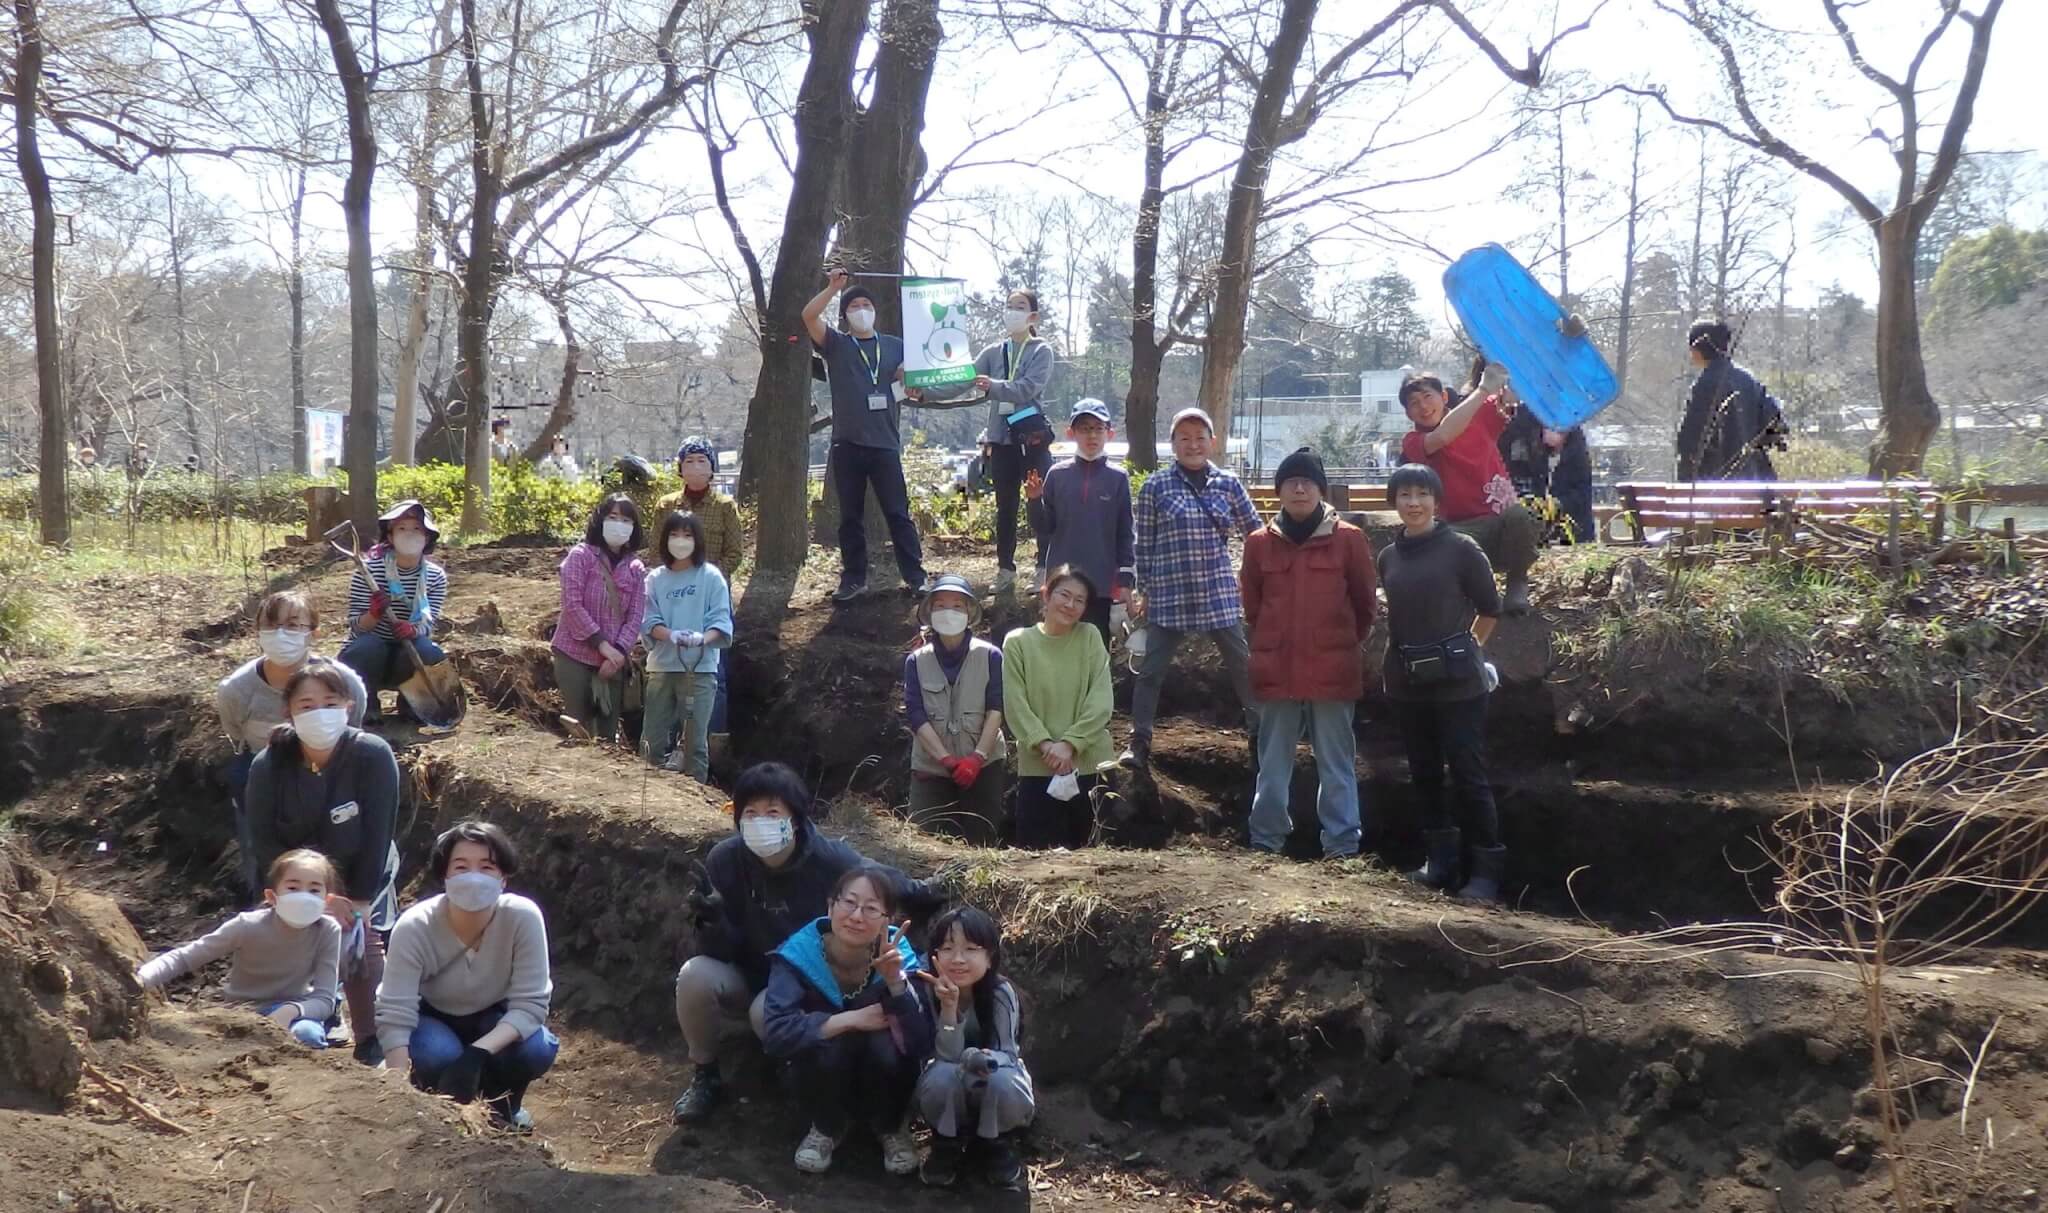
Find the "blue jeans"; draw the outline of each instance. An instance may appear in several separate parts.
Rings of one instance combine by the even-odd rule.
[[[869,570],[865,521],[866,495],[870,485],[887,522],[900,574],[905,584],[920,588],[926,579],[919,536],[909,510],[908,492],[899,451],[892,448],[870,447],[834,441],[829,456],[840,508],[839,542],[843,585],[865,584]]]
[[[411,1080],[416,1087],[432,1090],[444,1069],[461,1057],[464,1048],[494,1028],[505,1012],[502,1004],[468,1016],[447,1015],[422,1002],[419,1021],[410,1034]],[[526,1086],[546,1072],[555,1061],[559,1047],[559,1039],[544,1026],[493,1056],[484,1068],[478,1097],[489,1100],[509,1094],[522,1097]],[[512,1099],[512,1108],[517,1109],[518,1099]]]
[[[381,637],[374,631],[355,633],[338,655],[338,660],[356,672],[361,678],[370,697],[368,717],[373,718],[377,715],[376,696],[379,690],[395,688],[412,674],[412,660],[400,651],[401,641]],[[429,637],[421,636],[414,643],[422,662],[430,666],[445,661],[445,653]]]
[[[319,1021],[307,1018],[295,1018],[289,1026],[289,1032],[297,1042],[309,1048],[323,1049],[328,1048],[325,1025]],[[277,1001],[261,1005],[258,1012],[266,1018],[280,1006],[285,1005],[285,1001]]]
[[[1279,853],[1292,830],[1289,802],[1296,747],[1305,729],[1309,732],[1318,774],[1317,804],[1323,854],[1328,858],[1355,855],[1360,848],[1361,818],[1355,764],[1354,703],[1339,701],[1267,701],[1258,705],[1260,762],[1250,820],[1251,843],[1258,848]]]
[[[721,657],[716,678],[716,696],[710,719],[710,732],[715,735],[727,732],[727,721],[729,690],[729,670],[731,654],[729,648]]]

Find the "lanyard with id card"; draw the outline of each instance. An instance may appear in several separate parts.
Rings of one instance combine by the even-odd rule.
[[[866,392],[868,412],[887,411],[892,403],[890,391],[882,386],[880,370],[882,349],[879,337],[875,337],[875,357],[871,362],[859,338],[852,339],[870,382]]]

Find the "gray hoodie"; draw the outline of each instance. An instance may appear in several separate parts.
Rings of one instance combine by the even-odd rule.
[[[987,393],[990,409],[986,433],[989,443],[1004,444],[1011,442],[1009,424],[1010,418],[1034,409],[1044,416],[1043,396],[1058,359],[1053,348],[1041,338],[1032,337],[1027,342],[1015,367],[1009,366],[1009,341],[997,342],[981,352],[973,363],[977,374],[989,377],[992,381]],[[925,394],[926,403],[939,404],[960,400],[973,391],[970,383],[950,389],[930,389]]]

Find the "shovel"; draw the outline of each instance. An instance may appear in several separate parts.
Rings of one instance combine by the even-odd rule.
[[[466,714],[466,692],[452,660],[430,665],[421,659],[414,641],[406,641],[401,646],[414,670],[397,688],[403,700],[424,725],[437,730],[454,729]],[[374,591],[381,584],[362,554],[360,539],[352,524],[344,524],[350,535],[351,547],[345,548],[330,534],[330,541],[335,549],[351,558]]]

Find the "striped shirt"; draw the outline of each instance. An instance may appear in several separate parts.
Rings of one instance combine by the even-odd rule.
[[[421,635],[431,634],[442,617],[447,595],[446,574],[442,567],[424,558],[410,571],[398,568],[395,559],[388,563],[383,559],[388,549],[380,545],[366,553],[366,561],[381,581],[395,582],[404,601],[393,600],[377,623],[374,633],[387,641],[396,638],[392,628],[396,619],[411,619]],[[389,594],[389,586],[371,587],[359,567],[351,578],[347,614],[349,628],[353,631],[362,615],[368,611],[373,588],[385,588]],[[426,608],[424,618],[411,605],[420,602],[423,582]]]
[[[1231,544],[1255,531],[1262,522],[1247,490],[1236,476],[1211,464],[1199,489],[1178,463],[1162,468],[1145,480],[1134,507],[1135,556],[1146,621],[1175,631],[1198,632],[1237,627],[1243,618],[1239,584],[1233,566]]]

